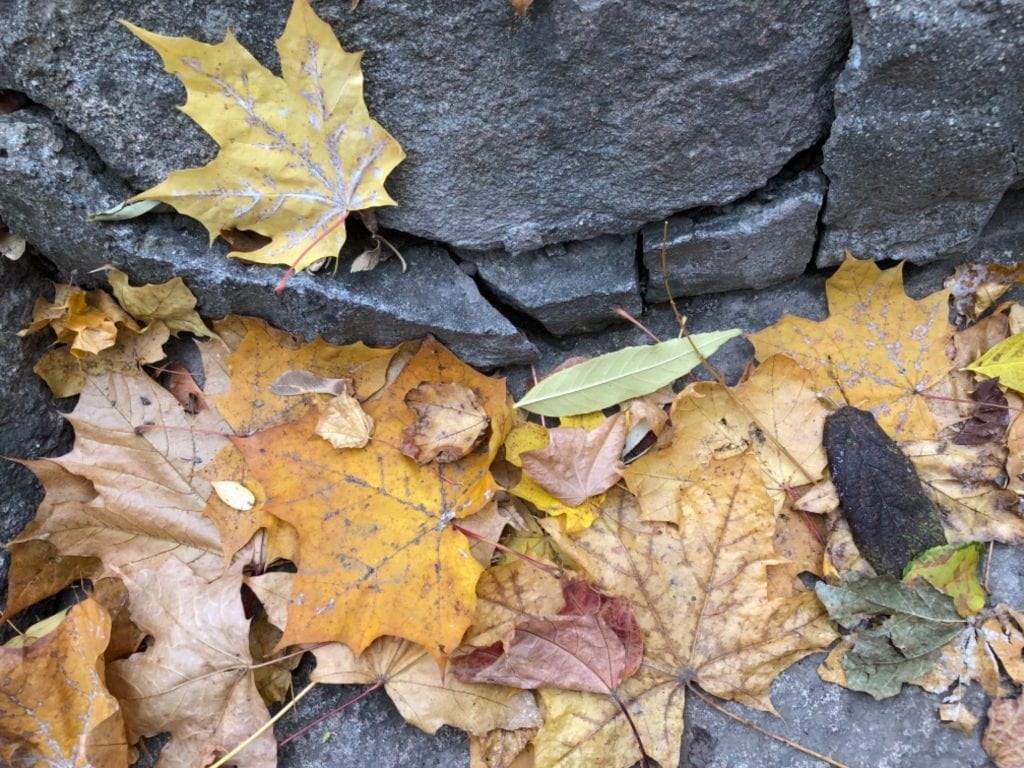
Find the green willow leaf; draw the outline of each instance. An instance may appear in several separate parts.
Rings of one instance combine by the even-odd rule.
[[[742,334],[740,328],[731,330],[693,334],[687,338],[675,339],[648,346],[629,347],[595,358],[552,375],[531,389],[515,406],[544,416],[561,417],[597,411],[628,399],[648,394],[684,375],[699,364],[702,356],[708,357],[727,341]]]

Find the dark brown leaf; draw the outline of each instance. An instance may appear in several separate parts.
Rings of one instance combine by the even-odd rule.
[[[999,386],[998,378],[988,379],[981,382],[970,396],[977,404],[970,418],[952,442],[958,445],[981,445],[987,443],[1000,442],[1004,439],[1009,422],[1008,401]]]

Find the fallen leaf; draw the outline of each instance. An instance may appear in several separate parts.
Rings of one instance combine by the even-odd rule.
[[[637,622],[627,601],[603,595],[584,582],[572,581],[563,585],[565,607],[556,615],[532,616],[521,621],[499,642],[453,658],[451,664],[452,671],[462,682],[490,683],[525,689],[548,687],[599,693],[612,693],[639,668],[643,654],[643,642]]]
[[[966,367],[972,371],[979,373],[989,378],[998,378],[1001,384],[1018,392],[1024,392],[1024,334],[1019,333],[1007,338],[989,349],[970,365]]]
[[[956,544],[974,541],[997,541],[1009,544],[1024,543],[1024,520],[1019,511],[1018,498],[1014,492],[1000,487],[998,480],[1004,475],[1005,449],[992,444],[977,446],[958,446],[944,441],[918,441],[900,444],[901,451],[913,462],[926,493],[940,508],[946,537],[949,543]]]
[[[317,375],[309,371],[297,370],[285,372],[270,384],[269,390],[276,395],[287,396],[309,394],[327,394],[333,396],[345,394],[353,395],[352,379],[348,378],[333,378]]]
[[[776,354],[788,355],[812,374],[816,390],[836,401],[872,411],[884,430],[895,439],[934,439],[937,428],[923,393],[945,376],[952,366],[944,350],[954,328],[947,322],[949,290],[943,290],[917,301],[908,298],[903,291],[902,265],[883,271],[872,261],[861,261],[849,256],[826,284],[830,317],[820,322],[787,315],[777,324],[749,336],[760,361]]]
[[[765,567],[779,560],[773,549],[774,516],[756,461],[749,454],[713,462],[706,471],[698,508],[682,520],[679,532],[668,524],[643,522],[635,499],[617,490],[610,491],[601,515],[590,528],[572,537],[564,533],[556,520],[544,521],[545,527],[600,591],[630,601],[644,637],[644,659],[637,674],[623,683],[617,693],[633,718],[647,752],[665,768],[678,766],[687,684],[695,683],[711,694],[773,712],[768,690],[776,675],[798,659],[828,645],[835,636],[816,597],[808,592],[786,600],[768,600]],[[599,766],[617,768],[633,765],[638,754],[633,732],[613,700],[597,694],[542,689],[546,719],[534,742],[537,768]]]
[[[129,594],[122,580],[115,578],[105,578],[93,581],[90,597],[100,604],[106,610],[111,622],[110,639],[104,653],[104,661],[108,663],[127,657],[138,650],[145,638],[145,634],[130,619]]]
[[[521,452],[519,456],[524,473],[567,507],[578,507],[589,498],[603,493],[616,484],[621,477],[624,469],[621,459],[626,433],[625,419],[618,414],[603,421],[602,425],[590,431],[574,427],[561,427],[548,430],[548,445],[544,448]]]
[[[952,276],[946,279],[945,286],[950,290],[953,306],[958,318],[973,322],[1003,295],[1013,283],[1024,282],[1024,264],[1005,265],[1001,264],[962,264],[957,266]]]
[[[194,415],[205,407],[203,392],[196,382],[191,372],[182,365],[171,365],[164,371],[168,374],[167,385],[168,390],[188,414]]]
[[[534,761],[530,742],[536,733],[536,728],[530,729],[507,730],[497,729],[482,737],[469,735],[470,760],[469,768],[534,768]]]
[[[290,653],[291,647],[283,649],[283,656],[279,662],[267,664],[275,655],[275,649],[279,644],[287,618],[287,609],[295,575],[288,572],[268,572],[253,576],[247,576],[244,582],[256,595],[264,609],[252,622],[248,647],[253,659],[259,663],[253,670],[255,684],[267,706],[283,701],[292,687],[291,673],[302,661],[303,653]]]
[[[960,634],[965,624],[955,609],[952,599],[925,583],[911,587],[890,576],[867,577],[859,573],[845,574],[840,585],[834,586],[819,581],[815,592],[832,618],[844,627],[853,628],[868,618],[880,622],[858,632],[851,638],[852,646],[838,646],[824,663],[827,668],[839,661],[846,680],[840,683],[851,689],[868,693],[878,700],[899,694],[903,685],[927,673],[940,658],[942,646]]]
[[[509,0],[510,4],[518,15],[522,18],[526,18],[528,9],[532,4],[534,0]]]
[[[557,614],[566,607],[560,580],[549,571],[515,557],[509,562],[488,568],[482,575],[477,585],[477,605],[472,626],[464,637],[467,644],[476,647],[489,646],[514,630],[516,625],[530,617]]]
[[[0,255],[11,261],[17,261],[24,254],[27,244],[25,239],[11,232],[5,227],[0,224]]]
[[[727,331],[693,334],[684,339],[676,339],[645,346],[629,347],[582,362],[545,378],[516,403],[517,407],[545,416],[559,417],[599,411],[624,401],[651,393],[689,372],[728,340],[740,335],[742,331],[733,329]]]
[[[545,515],[565,518],[567,531],[572,532],[586,529],[596,518],[598,510],[603,500],[603,495],[587,498],[579,505],[569,506],[557,499],[525,473],[521,473],[520,479],[508,489],[509,493],[530,503]],[[506,460],[515,467],[522,468],[522,454],[529,451],[543,449],[548,445],[549,430],[538,424],[527,422],[515,427],[509,434],[504,446]]]
[[[333,346],[319,337],[307,343],[292,335],[272,328],[257,318],[235,317],[234,339],[243,334],[223,361],[219,359],[225,349],[216,343],[201,346],[207,377],[206,395],[236,434],[246,435],[274,426],[299,420],[323,399],[315,392],[293,395],[276,394],[274,387],[285,374],[302,371],[321,378],[351,378],[355,396],[362,402],[384,386],[389,363],[396,349],[374,349],[359,343],[343,346]],[[210,371],[219,372],[211,388]],[[215,330],[223,336],[223,324],[218,323]]]
[[[201,168],[173,172],[164,182],[132,198],[130,202],[158,199],[204,224],[213,240],[224,227],[252,230],[273,240],[258,251],[229,253],[252,262],[289,265],[290,270],[301,271],[322,258],[336,258],[345,239],[344,222],[350,211],[394,203],[382,185],[388,174],[405,156],[397,142],[367,113],[362,94],[361,54],[345,53],[330,27],[316,16],[306,0],[295,0],[283,36],[276,42],[282,68],[282,78],[262,66],[229,34],[217,46],[155,34],[125,22],[130,31],[161,54],[166,70],[180,78],[189,96],[182,110],[217,141],[221,148],[216,158]]]
[[[320,415],[315,428],[316,435],[326,440],[336,449],[362,448],[367,444],[374,430],[374,421],[361,407],[358,400],[350,394],[342,393],[331,399],[326,405]]]
[[[1014,418],[1008,431],[1006,445],[1007,449],[1006,470],[1008,478],[1008,488],[1019,495],[1024,495],[1024,419],[1019,412]]]
[[[107,265],[107,277],[118,303],[136,320],[144,324],[162,322],[174,336],[182,332],[189,332],[198,337],[211,337],[212,333],[199,316],[196,310],[197,299],[181,278],[176,277],[162,284],[151,284],[135,287],[130,286],[128,275],[113,267]]]
[[[788,494],[783,505],[776,514],[776,522],[773,542],[775,550],[784,562],[767,566],[769,599],[789,597],[807,589],[800,579],[800,574],[807,573],[822,577],[826,538],[817,520],[804,515],[794,507],[794,499]]]
[[[126,768],[129,762],[124,724],[118,704],[105,686],[103,656],[109,640],[110,618],[95,600],[86,600],[73,607],[55,629],[24,647],[0,646],[0,761],[7,765],[32,767],[46,765],[74,768]]]
[[[542,719],[532,693],[499,686],[462,682],[449,672],[444,674],[425,649],[415,644],[394,638],[379,638],[357,658],[346,646],[335,643],[313,649],[318,664],[310,679],[321,683],[370,685],[383,681],[386,692],[407,722],[432,735],[443,725],[450,725],[479,736],[497,728],[512,729],[536,727]]]
[[[999,378],[982,381],[971,394],[970,398],[977,403],[970,418],[952,441],[958,445],[978,445],[986,443],[1000,443],[1004,440],[1009,422],[1008,401],[999,387]]]
[[[445,463],[456,461],[469,454],[482,438],[489,424],[488,414],[480,403],[479,393],[454,381],[422,382],[405,395],[405,404],[416,416],[416,422],[403,432],[402,453],[421,464],[432,462]]]
[[[202,514],[213,489],[199,473],[227,441],[219,433],[224,425],[209,410],[189,417],[169,393],[148,377],[112,374],[104,379],[92,379],[68,419],[76,433],[75,449],[61,457],[26,462],[49,494],[54,493],[54,503],[43,503],[35,519],[15,541],[45,539],[66,556],[99,558],[103,567],[93,577],[111,576],[157,566],[169,558],[177,558],[210,579],[222,571],[221,545],[215,526]],[[70,498],[58,489],[73,476],[91,483],[92,496],[80,480],[74,480],[76,491]]]
[[[116,343],[120,324],[137,332],[142,328],[103,290],[85,291],[73,285],[56,285],[54,302],[49,302],[43,298],[37,299],[33,312],[33,322],[18,334],[22,337],[49,327],[56,333],[58,343],[67,345],[72,356],[79,358],[97,354]]]
[[[170,731],[171,739],[161,752],[160,765],[177,766],[203,765],[250,737],[270,716],[254,683],[249,650],[249,621],[245,618],[241,602],[242,566],[240,562],[210,584],[172,557],[155,570],[143,570],[124,580],[130,595],[132,620],[154,639],[144,651],[108,666],[108,684],[122,706],[129,742]],[[256,768],[276,766],[277,744],[270,730],[260,735],[241,752],[235,763]]]
[[[484,377],[459,361],[437,342],[428,340],[381,397],[366,403],[366,411],[377,423],[374,439],[366,449],[348,452],[340,462],[337,451],[324,441],[311,439],[317,414],[311,411],[302,421],[265,430],[251,437],[234,439],[251,472],[266,492],[265,510],[293,525],[299,533],[301,560],[282,645],[340,640],[358,654],[380,635],[393,635],[421,643],[439,660],[455,649],[472,618],[475,601],[474,587],[482,569],[470,553],[465,537],[449,523],[473,514],[491,501],[498,489],[488,469],[511,424],[504,382]],[[398,451],[402,434],[414,415],[403,406],[407,393],[424,381],[454,381],[477,391],[492,425],[488,448],[451,464],[420,466]]]
[[[998,768],[1024,768],[1024,706],[1022,696],[994,701],[988,709],[988,725],[982,738],[982,746]]]
[[[219,499],[233,509],[240,511],[247,511],[252,510],[256,502],[256,498],[253,492],[240,483],[233,481],[220,480],[211,482],[214,491]]]
[[[977,569],[985,547],[979,542],[970,542],[966,544],[940,546],[922,552],[908,565],[903,575],[903,581],[911,587],[924,580],[939,591],[953,598],[958,613],[964,617],[978,613],[986,604],[986,594],[977,577]]]
[[[896,444],[882,429],[870,412],[847,406],[827,416],[825,421],[824,438],[832,480],[838,491],[844,513],[859,551],[880,575],[899,576],[910,561],[924,550],[947,543],[940,515],[934,503],[925,493],[912,463]]]

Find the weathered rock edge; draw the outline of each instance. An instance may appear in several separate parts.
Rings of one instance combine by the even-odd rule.
[[[205,232],[193,222],[175,214],[157,215],[122,223],[87,222],[86,213],[115,205],[132,192],[104,169],[80,139],[58,125],[44,109],[30,108],[0,117],[0,217],[58,267],[64,278],[88,287],[106,284],[102,275],[90,271],[109,263],[127,272],[135,283],[158,283],[180,275],[198,297],[200,313],[215,318],[231,313],[256,315],[285,330],[307,336],[318,332],[334,344],[360,341],[382,346],[432,333],[469,364],[485,368],[531,361],[535,356],[534,346],[504,317],[482,297],[474,284],[458,267],[444,248],[428,245],[414,246],[404,251],[410,270],[404,275],[395,259],[368,273],[301,274],[294,277],[280,296],[272,292],[281,270],[224,259],[223,248],[209,246]]]

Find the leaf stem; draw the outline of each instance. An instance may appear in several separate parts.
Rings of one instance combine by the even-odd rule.
[[[382,687],[385,681],[378,681],[372,686],[364,690],[356,696],[329,711],[319,718],[293,733],[278,743],[278,748],[282,747],[310,730],[325,720],[353,705],[367,696],[374,691]],[[209,768],[216,768],[216,766],[212,766]]]
[[[696,688],[693,683],[687,682],[687,688],[705,703],[717,711],[750,728],[807,755],[811,756],[836,768],[848,768],[848,766],[800,744],[768,730],[732,712],[716,702]]]
[[[685,319],[679,311],[674,299],[669,283],[667,267],[667,249],[668,227],[668,220],[663,221],[663,228],[661,248],[661,264],[664,287],[677,323],[682,334],[685,327]]]
[[[617,305],[612,307],[613,312],[631,323],[642,331],[651,338],[656,343],[661,343],[662,340],[646,326],[638,320],[630,313],[622,307]]]
[[[315,682],[311,682],[301,691],[286,705],[251,735],[241,743],[210,766],[208,768],[221,768],[242,751],[273,725],[295,706],[299,700],[318,684]]]
[[[558,579],[562,578],[563,573],[562,569],[546,564],[523,553],[486,538],[453,522],[451,527],[469,538],[488,544],[506,553],[518,558]]]
[[[170,425],[150,423],[143,423],[134,427],[134,432],[141,435],[145,431],[153,429],[157,429],[165,431],[180,431],[217,436],[228,438],[240,436],[231,433],[227,433],[219,431],[199,428],[174,426]]]
[[[609,688],[609,694],[619,708],[630,727],[638,746],[641,757],[641,764],[642,768],[653,768],[656,764],[645,749],[638,729],[626,706],[617,693],[613,690]]]
[[[343,224],[350,212],[346,210],[335,222],[312,242],[309,246],[305,248],[290,266],[274,290],[275,294],[282,293],[291,277],[295,272],[298,265],[307,254],[317,245],[330,234]]]

